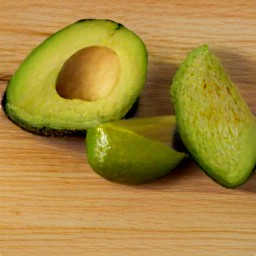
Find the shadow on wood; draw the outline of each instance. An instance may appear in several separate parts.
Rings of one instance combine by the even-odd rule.
[[[161,62],[153,62],[149,63],[147,79],[144,90],[141,96],[137,116],[154,116],[174,114],[173,109],[171,101],[170,92],[170,88],[173,76],[177,70],[177,66],[171,63]]]
[[[252,60],[245,56],[236,52],[223,48],[214,50],[215,54],[219,58],[234,84],[238,87],[240,92],[250,107],[254,114],[256,114],[256,101],[255,103],[256,95],[256,73],[255,71],[256,67],[256,63]]]

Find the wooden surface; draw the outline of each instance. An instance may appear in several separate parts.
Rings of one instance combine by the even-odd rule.
[[[46,138],[27,133],[11,123],[0,108],[0,256],[75,255],[180,255],[256,256],[256,177],[255,173],[246,184],[234,190],[222,188],[210,179],[191,161],[181,166],[174,172],[166,177],[143,186],[128,186],[111,183],[97,176],[90,168],[86,158],[83,138]],[[149,54],[149,67],[146,85],[139,108],[139,116],[170,114],[172,110],[168,92],[171,79],[181,61],[192,48],[205,43],[209,44],[213,50],[221,60],[251,108],[256,114],[256,1],[216,1],[174,1],[125,1],[121,0],[97,1],[26,1],[0,0],[0,93],[2,97],[8,80],[28,53],[38,44],[53,32],[77,20],[85,18],[106,18],[122,23],[140,35],[147,46]]]

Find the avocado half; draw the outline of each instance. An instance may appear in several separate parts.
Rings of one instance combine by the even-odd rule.
[[[174,78],[171,87],[171,93],[177,120],[178,129],[183,143],[201,168],[216,181],[226,187],[235,187],[241,185],[248,179],[254,168],[256,160],[256,127],[255,118],[245,101],[240,94],[238,89],[233,83],[224,69],[219,60],[210,50],[206,44],[193,50],[187,57],[181,65]]]
[[[120,24],[109,20],[88,20],[79,21],[70,25],[54,34],[33,50],[20,66],[9,82],[2,104],[7,115],[12,121],[27,131],[43,135],[64,135],[84,131],[88,128],[104,122],[118,120],[126,115],[138,98],[144,86],[147,69],[147,51],[145,45],[137,35]]]

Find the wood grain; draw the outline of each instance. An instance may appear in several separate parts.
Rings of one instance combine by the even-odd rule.
[[[166,255],[256,256],[256,178],[255,173],[246,184],[234,190],[222,188],[210,179],[191,161],[183,164],[172,173],[166,177],[143,186],[128,186],[116,184],[106,181],[94,174],[87,162],[83,138],[44,138],[23,131],[11,123],[0,108],[0,256],[79,255]],[[28,1],[0,0],[0,95],[2,96],[8,81],[26,55],[38,44],[52,33],[69,24],[83,18],[102,18],[111,19],[124,24],[141,36],[147,46],[149,55],[149,68],[146,86],[141,99],[138,116],[160,115],[173,113],[168,92],[173,75],[186,54],[195,46],[207,43],[221,60],[252,110],[256,113],[256,29],[256,1],[163,1],[125,1],[121,0],[97,1]]]

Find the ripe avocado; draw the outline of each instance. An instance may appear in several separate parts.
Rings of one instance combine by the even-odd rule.
[[[181,65],[174,78],[171,87],[171,94],[176,115],[178,128],[182,141],[193,157],[206,173],[219,183],[226,187],[235,187],[245,182],[253,171],[256,160],[256,125],[255,118],[248,106],[240,94],[237,88],[232,82],[219,61],[206,44],[193,50],[187,57]]]
[[[157,117],[135,118],[106,123],[88,129],[86,140],[87,159],[93,170],[98,174],[108,180],[121,183],[132,184],[143,184],[161,177],[167,174],[175,168],[187,155],[187,154],[173,150],[173,139],[175,131],[176,123],[174,116],[159,116]]]
[[[3,103],[4,109],[9,118],[25,130],[43,135],[63,135],[86,130],[87,128],[104,122],[118,120],[126,115],[138,98],[144,86],[147,69],[147,53],[145,45],[139,37],[122,25],[109,20],[82,20],[68,26],[54,34],[33,50],[20,66],[9,82]]]

